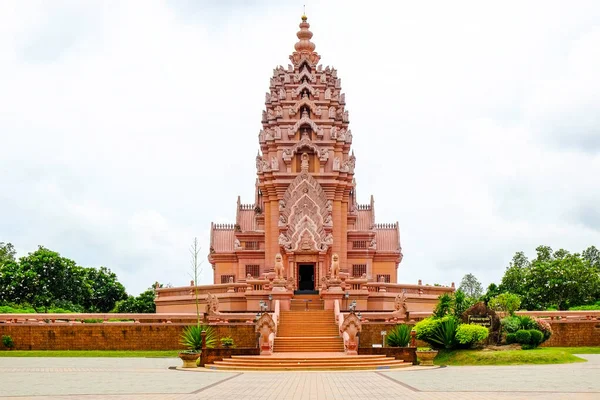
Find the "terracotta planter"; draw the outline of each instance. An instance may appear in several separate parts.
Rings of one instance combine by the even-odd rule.
[[[201,353],[179,353],[178,355],[181,360],[182,360],[183,364],[183,368],[197,368],[196,361],[200,356]]]
[[[418,351],[417,349],[416,354],[417,356],[420,361],[420,365],[425,366],[434,366],[433,361],[436,356],[437,356],[438,352],[437,350],[423,351]]]

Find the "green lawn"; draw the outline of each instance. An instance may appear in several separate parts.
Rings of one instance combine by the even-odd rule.
[[[73,351],[65,350],[12,350],[10,351],[0,351],[0,357],[141,357],[158,358],[171,357],[176,358],[178,354],[178,350],[150,351],[121,351],[99,350],[77,350]]]
[[[495,351],[473,350],[441,350],[434,361],[435,365],[452,365],[456,366],[465,365],[507,365],[530,364],[556,364],[580,362],[584,362],[585,360],[573,354],[600,354],[600,347],[547,347],[530,350],[513,350]]]

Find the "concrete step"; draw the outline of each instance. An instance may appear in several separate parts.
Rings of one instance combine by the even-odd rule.
[[[311,353],[306,356],[291,355],[288,357],[280,355],[266,356],[234,356],[205,366],[208,369],[219,370],[263,370],[267,371],[272,370],[378,370],[404,368],[413,365],[402,360],[396,360],[390,357],[376,355],[360,356],[347,356],[342,353]],[[337,354],[334,356],[328,356],[331,354]]]
[[[309,366],[313,367],[318,366],[325,366],[329,367],[336,366],[352,366],[357,365],[357,362],[351,360],[345,361],[313,362],[309,361],[301,362],[273,361],[269,363],[262,362],[258,363],[251,361],[242,362],[229,359],[226,359],[222,361],[215,361],[214,364],[226,366],[230,365],[237,366],[248,366],[271,367],[294,367],[300,364],[304,366]],[[393,359],[389,360],[367,361],[358,362],[358,365],[365,366],[375,366],[386,365],[403,364],[404,360],[398,360]]]
[[[395,358],[382,355],[353,355],[355,356],[347,355],[342,352],[335,352],[333,353],[317,353],[304,355],[291,355],[283,357],[283,358],[276,355],[269,356],[241,355],[238,356],[234,355],[230,358],[234,360],[245,361],[250,360],[254,362],[272,362],[275,360],[279,361],[283,360],[287,362],[301,362],[305,361],[318,362],[324,362],[342,360],[364,361],[387,360],[392,360]]]

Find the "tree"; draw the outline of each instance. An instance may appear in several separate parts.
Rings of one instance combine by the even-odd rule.
[[[455,317],[460,319],[463,313],[477,301],[476,297],[470,297],[465,294],[461,289],[455,291],[453,298],[453,302],[452,307],[453,313]]]
[[[24,281],[23,280],[22,272],[17,261],[8,261],[4,263],[0,263],[0,303],[13,302],[18,302],[22,295],[23,289],[20,282]]]
[[[123,285],[119,283],[115,274],[105,267],[99,269],[79,267],[73,260],[63,257],[58,253],[40,246],[37,250],[17,260],[0,263],[0,301],[7,302],[28,304],[38,312],[42,311],[46,312],[51,307],[58,307],[74,311],[108,312],[114,307],[116,302],[127,297]]]
[[[489,302],[489,307],[495,310],[500,311],[508,312],[511,316],[515,314],[513,313],[520,308],[521,300],[518,295],[510,293],[502,293],[497,296],[492,298]]]
[[[527,295],[527,307],[544,309],[554,304],[560,310],[566,310],[570,307],[595,301],[600,283],[600,275],[595,268],[578,254],[570,254],[563,250],[559,250],[551,258],[543,257],[542,260],[537,259],[532,262],[531,270],[526,279]]]
[[[15,260],[16,250],[15,252],[14,246],[10,243],[0,242],[0,265],[2,265],[9,262],[14,262]]]
[[[115,306],[118,301],[127,299],[127,294],[125,288],[118,280],[116,274],[106,267],[100,267],[99,269],[93,268],[85,268],[85,280],[86,290],[82,304],[88,312],[110,312]]]
[[[573,254],[564,249],[554,251],[548,246],[538,246],[536,250],[537,256],[530,262],[521,251],[516,253],[511,263],[505,272],[498,291],[512,293],[521,296],[521,306],[529,310],[537,310],[555,306],[562,310],[570,307],[593,302],[600,293],[600,272],[595,264],[600,257],[598,250],[592,246],[584,251],[583,256],[577,253]]]
[[[39,246],[38,250],[27,255],[19,260],[20,271],[14,275],[16,280],[12,285],[20,287],[17,293],[17,301],[29,303],[37,312],[43,309],[46,313],[48,308],[57,302],[69,302],[75,304],[81,304],[84,296],[85,288],[85,273],[81,267],[77,267],[74,261],[63,257],[58,253]]]
[[[118,301],[113,311],[119,313],[156,313],[155,298],[155,292],[153,288],[149,288],[149,289],[137,296],[129,296],[124,300]]]
[[[482,299],[487,305],[491,299],[501,293],[499,288],[495,283],[491,283],[488,287],[486,292],[482,297]]]
[[[595,246],[591,246],[587,248],[587,249],[583,251],[582,255],[583,259],[590,263],[591,266],[595,268],[599,273],[600,271],[600,252]]]
[[[526,290],[525,285],[527,275],[531,264],[523,252],[517,252],[513,257],[512,261],[507,268],[501,282],[499,289],[500,292],[510,292],[524,296]]]
[[[466,296],[474,299],[478,299],[482,295],[483,291],[482,285],[478,280],[473,274],[470,273],[465,275],[462,279],[459,288]]]

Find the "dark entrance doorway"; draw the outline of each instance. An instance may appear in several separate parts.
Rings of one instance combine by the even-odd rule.
[[[315,286],[314,285],[314,264],[300,264],[298,267],[298,291],[314,291]]]

